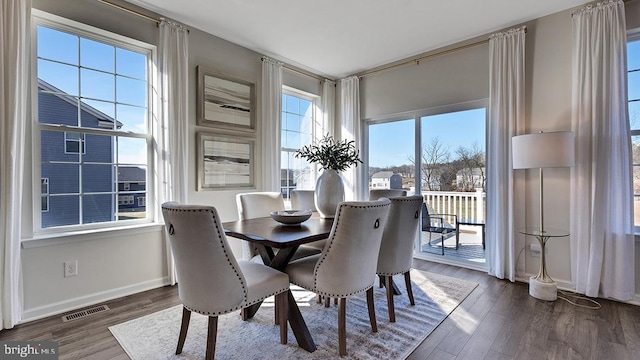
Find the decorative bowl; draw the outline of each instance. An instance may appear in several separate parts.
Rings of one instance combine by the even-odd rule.
[[[283,210],[281,211],[275,211],[270,213],[271,217],[276,221],[282,224],[287,225],[298,225],[310,218],[312,214],[312,210]]]

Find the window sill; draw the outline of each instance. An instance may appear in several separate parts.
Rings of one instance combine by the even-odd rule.
[[[47,234],[37,235],[31,238],[22,239],[21,246],[24,249],[43,247],[84,241],[111,238],[125,235],[148,233],[162,231],[164,223],[149,223],[143,224],[112,228],[95,229],[61,233]]]

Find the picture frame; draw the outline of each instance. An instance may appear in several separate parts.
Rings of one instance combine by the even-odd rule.
[[[202,66],[197,66],[198,81],[197,102],[197,125],[216,127],[231,130],[236,130],[250,132],[255,132],[255,85],[250,82],[217,72]]]
[[[197,154],[198,190],[234,189],[255,188],[255,162],[254,158],[255,142],[252,138],[248,138],[226,135],[217,135],[209,133],[197,132]]]

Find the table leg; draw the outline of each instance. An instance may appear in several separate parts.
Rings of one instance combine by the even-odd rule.
[[[288,318],[290,326],[299,346],[309,352],[312,352],[316,350],[316,346],[313,340],[306,324],[299,309],[291,291],[289,289],[288,294],[289,299],[288,303],[289,307],[288,314]]]
[[[403,294],[401,292],[394,281],[393,282],[393,278],[391,276],[391,281],[393,293],[393,295],[399,295]],[[384,286],[386,286],[384,281],[381,281],[381,285]]]
[[[316,346],[290,289],[288,292],[288,320],[293,333],[300,347],[310,352],[316,351]],[[269,247],[258,245],[257,247],[264,263],[273,268],[282,271],[290,261],[298,247],[297,246],[281,249],[276,253]],[[262,303],[258,303],[243,309],[243,320],[245,316],[253,317]]]

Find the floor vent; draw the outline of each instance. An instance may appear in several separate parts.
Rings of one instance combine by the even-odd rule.
[[[85,317],[101,312],[107,311],[111,309],[106,305],[101,305],[99,306],[83,310],[63,316],[62,318],[63,322],[65,322]]]

